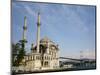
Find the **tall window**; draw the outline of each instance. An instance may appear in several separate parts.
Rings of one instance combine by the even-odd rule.
[[[44,64],[45,67],[48,67],[49,66],[48,61],[45,61]]]

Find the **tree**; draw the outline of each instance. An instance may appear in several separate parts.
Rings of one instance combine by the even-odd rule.
[[[16,62],[17,58],[16,58],[18,54],[21,49],[20,43],[16,43],[15,45],[13,42],[12,47],[12,65],[15,66],[16,66]]]
[[[12,64],[13,62],[13,66],[19,66],[23,59],[25,55],[25,43],[28,42],[24,40],[20,40],[15,46],[13,44],[13,52],[12,59],[13,57],[12,62],[13,60]]]

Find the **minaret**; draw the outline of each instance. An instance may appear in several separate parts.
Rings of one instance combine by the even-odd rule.
[[[39,49],[41,48],[39,48],[40,42],[40,24],[41,26],[40,19],[40,13],[38,11],[38,17],[37,21],[38,19],[37,24],[37,53],[39,53]]]
[[[26,31],[27,29],[26,22],[27,24],[26,19],[26,15],[24,18],[24,21],[23,32],[22,36],[23,34],[22,39],[23,40],[18,41],[20,42],[22,47],[20,51],[22,56],[21,58],[20,56],[21,61],[24,57],[25,53],[25,43],[27,43],[26,36]],[[19,52],[19,54],[20,54],[20,53]]]
[[[26,41],[26,36],[27,24],[26,15],[24,18],[24,22],[23,31],[23,35],[22,39],[25,41]]]

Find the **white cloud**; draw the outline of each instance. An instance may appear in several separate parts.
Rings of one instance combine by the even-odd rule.
[[[88,32],[88,27],[86,26],[84,19],[80,15],[78,12],[80,11],[81,12],[82,11],[83,15],[85,11],[83,9],[79,8],[80,6],[75,6],[73,10],[73,6],[70,5],[62,5],[62,8],[63,10],[61,14],[62,14],[67,17],[66,19],[68,21],[67,24],[68,25],[68,22],[70,22],[69,24],[72,25],[74,31],[75,30],[75,31]],[[66,12],[63,12],[63,11],[66,11]],[[77,7],[75,8],[75,7]],[[67,11],[66,10],[67,10]],[[84,11],[84,12],[83,12]],[[71,22],[72,21],[72,22]]]
[[[91,50],[87,49],[86,50],[82,50],[81,54],[80,52],[72,53],[74,52],[68,52],[70,53],[66,52],[65,53],[67,54],[61,57],[75,58],[75,59],[82,58],[86,58],[95,59],[96,54],[95,56],[95,50]],[[82,57],[81,58],[81,56],[82,56]]]
[[[14,2],[12,2],[12,6],[18,8],[22,7],[18,5]]]
[[[86,58],[86,57],[95,59],[95,50],[87,50],[86,52],[85,50],[83,54],[84,58]]]
[[[31,7],[27,5],[24,5],[25,10],[31,15],[34,16],[36,15],[35,11],[33,11]]]

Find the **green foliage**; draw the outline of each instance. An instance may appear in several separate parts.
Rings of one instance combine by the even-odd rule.
[[[14,44],[13,42],[12,47],[12,65],[15,66],[16,65],[16,61],[17,59],[16,58],[18,54],[18,52],[19,52],[21,48],[19,43]]]
[[[15,46],[13,43],[12,48],[12,65],[15,66],[19,66],[23,59],[25,54],[25,48],[24,50],[25,46],[25,42],[22,40],[20,41],[18,41],[20,42],[15,44]]]

